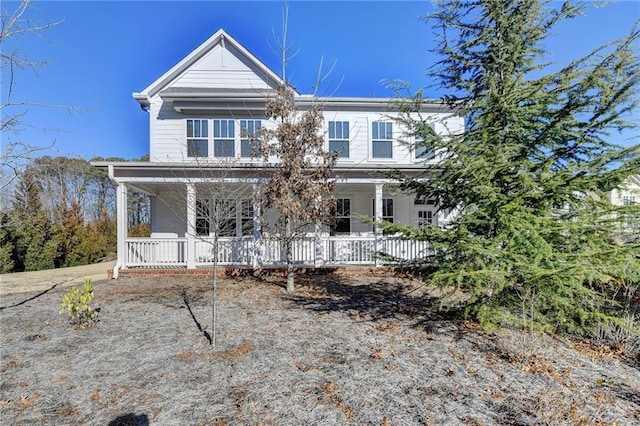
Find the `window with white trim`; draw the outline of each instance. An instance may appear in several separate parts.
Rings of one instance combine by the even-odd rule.
[[[417,226],[420,227],[425,226],[429,226],[433,224],[433,211],[431,210],[419,209],[417,212]]]
[[[384,158],[389,159],[393,158],[393,122],[374,121],[372,124],[372,158]]]
[[[241,202],[240,214],[241,214],[240,220],[241,224],[241,236],[249,236],[253,235],[254,219],[254,207],[252,199],[242,199]]]
[[[225,199],[213,201],[209,199],[198,199],[196,202],[196,231],[197,235],[208,236],[216,232],[215,226],[218,226],[218,235],[222,237],[232,237],[249,236],[253,235],[254,208],[252,199],[243,199],[239,200],[231,199]]]
[[[196,199],[196,235],[203,236],[208,236],[210,233],[210,226],[211,222],[210,211],[210,205],[209,200],[205,199]]]
[[[435,150],[425,142],[423,137],[416,134],[414,144],[414,158],[417,160],[429,160],[435,158]],[[430,123],[429,126],[434,131],[434,123]]]
[[[349,158],[350,154],[349,149],[349,121],[328,121],[328,130],[329,152],[332,153],[336,153],[338,158]]]
[[[218,226],[218,235],[224,237],[235,237],[237,233],[237,221],[236,214],[237,210],[236,205],[236,200],[230,199],[221,199],[214,202],[214,218]]]
[[[392,223],[394,222],[394,202],[393,198],[382,198],[382,220]],[[376,218],[376,204],[375,199],[373,199],[372,206],[372,215],[375,220]]]
[[[429,198],[416,198],[414,202],[415,205],[424,205],[435,206],[436,204],[436,199],[432,197],[427,197]]]
[[[414,200],[414,206],[415,204],[414,212],[416,225],[420,227],[425,226],[433,225],[435,221],[437,208],[436,207],[436,199],[433,197],[421,197]]]
[[[259,148],[259,144],[257,140],[261,126],[261,120],[240,120],[240,131],[241,129],[240,138],[240,156],[244,158],[259,157],[260,155]]]
[[[235,157],[235,124],[234,120],[220,119],[213,119],[214,141],[214,157]]]
[[[636,204],[636,199],[635,195],[624,195],[622,198],[624,207],[625,206],[628,206]]]
[[[414,150],[415,160],[429,160],[435,158],[435,151],[432,147],[426,146],[424,140],[420,137],[416,137],[415,145]]]
[[[187,138],[187,157],[208,157],[208,120],[204,119],[188,119],[187,122],[186,134]]]
[[[348,235],[351,231],[351,217],[350,198],[338,198],[332,215],[333,219],[330,228],[330,236],[341,235]]]

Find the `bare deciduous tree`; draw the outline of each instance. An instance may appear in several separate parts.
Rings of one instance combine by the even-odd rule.
[[[32,6],[33,0],[22,0],[15,8],[9,9],[11,3],[5,3],[1,6],[0,27],[0,54],[2,97],[0,101],[0,130],[5,136],[0,154],[0,189],[4,189],[12,183],[19,174],[26,160],[32,159],[38,152],[50,147],[39,147],[19,138],[19,134],[27,127],[37,127],[26,122],[26,116],[30,108],[43,107],[63,108],[73,110],[71,107],[41,103],[36,100],[27,100],[15,95],[19,72],[27,70],[37,74],[40,68],[49,62],[31,59],[18,47],[19,40],[28,36],[42,37],[45,31],[59,24],[61,21],[42,23],[29,17],[29,12]]]
[[[279,239],[285,251],[287,270],[287,292],[294,292],[294,281],[292,247],[294,240],[305,234],[311,226],[326,220],[334,207],[333,192],[335,181],[331,176],[336,157],[324,150],[324,138],[321,132],[323,114],[319,104],[312,105],[309,109],[301,112],[296,107],[293,89],[286,83],[277,88],[275,97],[269,100],[266,107],[266,116],[277,124],[274,129],[263,129],[260,135],[260,149],[265,161],[269,161],[270,157],[277,157],[278,161],[271,171],[270,177],[262,183],[260,188],[261,220],[263,227],[274,231],[274,236]],[[272,210],[278,215],[273,221],[266,220],[264,214]]]
[[[234,260],[248,257],[250,253],[243,253],[246,248],[239,236],[253,235],[253,208],[254,196],[252,187],[232,175],[235,163],[232,158],[220,157],[213,164],[196,157],[194,165],[176,172],[175,176],[193,189],[197,199],[189,201],[189,191],[172,183],[171,188],[160,200],[178,218],[186,219],[186,233],[192,236],[204,249],[197,250],[198,261],[212,264],[212,293],[211,332],[202,331],[213,347],[216,343],[218,318],[217,299],[218,278],[220,263],[224,263],[228,254],[235,256]],[[187,219],[191,215],[196,218],[194,222]]]

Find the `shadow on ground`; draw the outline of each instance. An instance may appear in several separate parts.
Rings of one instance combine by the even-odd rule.
[[[9,305],[4,306],[0,306],[0,311],[9,308],[17,307],[27,303],[36,299],[46,294],[54,289],[61,284],[57,283],[33,296],[16,303]]]
[[[298,280],[299,288],[294,294],[287,296],[289,300],[297,305],[316,312],[344,311],[359,314],[373,321],[389,319],[408,320],[412,321],[414,326],[429,329],[433,322],[461,319],[460,313],[455,311],[444,312],[440,308],[441,299],[425,293],[424,285],[408,280],[400,280],[392,278],[382,277],[376,280],[368,280],[363,283],[356,282],[349,277],[328,275],[326,276],[304,277]]]
[[[109,422],[108,426],[146,426],[150,425],[148,416],[145,414],[138,414],[130,413],[118,417],[113,420]]]
[[[211,335],[205,330],[203,328],[200,323],[197,319],[193,311],[189,302],[189,299],[185,290],[183,290],[182,299],[188,311],[196,326],[200,333],[202,333],[209,343],[211,345],[213,342]]]

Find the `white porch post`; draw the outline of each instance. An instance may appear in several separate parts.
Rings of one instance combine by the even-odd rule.
[[[313,259],[314,267],[320,267],[324,266],[324,262],[321,233],[322,235],[322,224],[319,220],[315,222],[314,233],[314,257]],[[322,202],[322,196],[317,196],[317,202],[320,203]]]
[[[187,241],[186,253],[187,255],[187,269],[196,269],[195,237],[196,231],[196,192],[194,184],[186,184],[187,200],[186,229],[185,234]]]
[[[127,186],[123,183],[119,183],[117,189],[117,219],[117,263],[114,269],[113,277],[118,279],[118,270],[121,268],[126,269],[126,251],[127,249],[126,244],[128,221],[127,206],[128,202],[127,195]]]
[[[375,219],[376,223],[382,222],[383,210],[382,202],[383,194],[383,183],[375,183]],[[379,266],[378,253],[382,252],[382,231],[379,226],[375,226],[375,247],[376,253],[375,262],[376,266]]]
[[[441,226],[444,224],[445,218],[445,212],[437,206],[436,221],[436,226]]]
[[[261,241],[260,224],[260,220],[259,220],[261,208],[260,206],[260,202],[257,198],[258,188],[258,184],[253,184],[253,249],[253,253],[251,261],[254,269],[258,267],[262,263],[260,245]]]
[[[324,262],[322,242],[322,226],[320,222],[316,222],[315,226],[315,230],[314,237],[315,237],[314,244],[315,255],[314,256],[314,267],[320,267],[324,266]]]

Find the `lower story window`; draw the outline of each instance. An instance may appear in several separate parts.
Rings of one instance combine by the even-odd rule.
[[[252,200],[248,199],[242,199],[241,202],[241,230],[242,236],[249,236],[253,235],[254,219],[254,208]]]
[[[201,199],[196,201],[196,235],[207,236],[217,232],[219,236],[225,237],[248,236],[253,235],[253,230],[254,212],[252,200],[248,199],[236,200],[232,199],[212,201],[208,199]]]
[[[391,198],[382,198],[382,220],[387,222],[394,223],[394,200]],[[375,199],[373,199],[372,204],[372,216],[375,220],[376,216],[376,206]]]
[[[205,200],[196,200],[196,234],[200,236],[208,236],[210,233],[210,217],[209,200],[203,199]]]
[[[236,236],[236,230],[237,226],[236,221],[236,200],[220,200],[215,203],[214,219],[218,226],[218,236],[231,237]]]
[[[335,209],[333,213],[333,219],[330,228],[330,236],[350,234],[351,230],[351,218],[350,199],[346,198],[336,198],[336,204]]]
[[[424,226],[429,226],[433,224],[433,211],[429,210],[418,210],[417,215],[417,226],[421,227]]]

